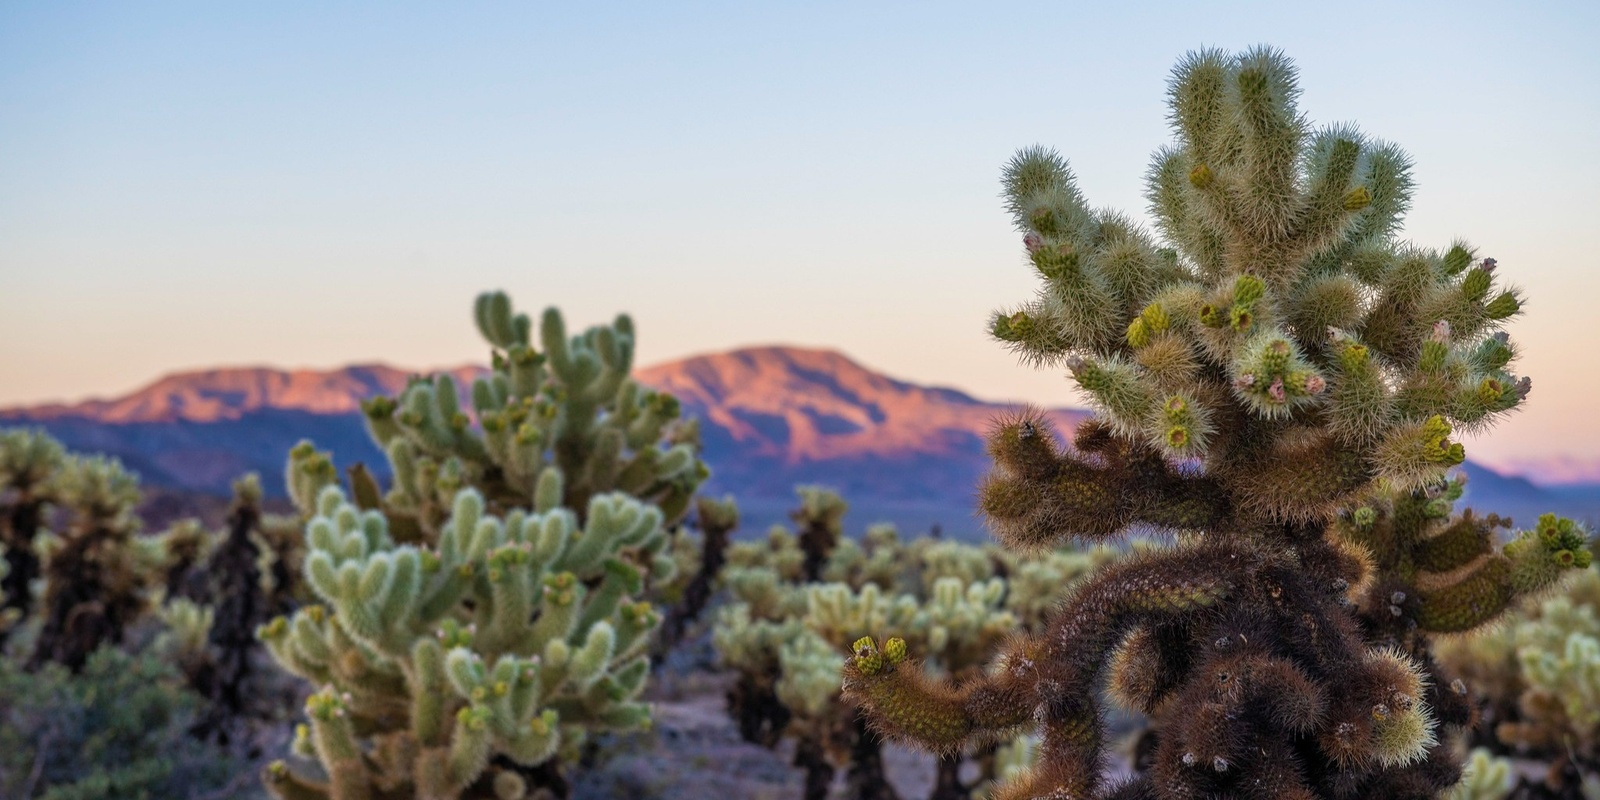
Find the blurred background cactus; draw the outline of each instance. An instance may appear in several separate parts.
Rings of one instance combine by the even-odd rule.
[[[121,644],[130,625],[147,610],[158,562],[135,536],[140,524],[132,512],[140,497],[137,476],[125,470],[115,458],[73,456],[65,459],[54,479],[58,503],[68,512],[69,522],[48,547],[43,570],[44,586],[40,610],[41,622],[29,664],[35,668],[47,662],[59,663],[76,672],[100,646]]]
[[[1476,741],[1497,753],[1534,759],[1543,765],[1538,774],[1526,776],[1527,789],[1563,797],[1586,791],[1600,797],[1600,573],[1590,568],[1558,595],[1525,605],[1501,624],[1479,635],[1442,640],[1438,648],[1438,658],[1447,668],[1460,675],[1482,705],[1484,722]]]
[[[40,565],[36,543],[39,533],[44,527],[44,513],[54,498],[55,486],[52,480],[64,461],[65,454],[60,444],[39,429],[0,429],[0,546],[4,547],[6,570],[0,581],[0,610],[13,624],[28,616],[33,606],[33,582],[39,577]],[[7,627],[0,624],[0,652],[7,640]]]
[[[710,603],[716,588],[716,582],[726,561],[726,551],[739,524],[738,507],[732,495],[719,499],[700,497],[696,499],[693,523],[701,535],[691,536],[681,528],[674,537],[671,548],[677,567],[672,580],[655,584],[656,598],[667,607],[667,613],[655,646],[653,658],[657,661],[683,640],[690,626],[698,621]]]
[[[282,546],[264,536],[264,531],[283,528],[291,521],[262,513],[260,479],[251,474],[237,480],[224,531],[207,531],[195,521],[179,521],[157,538],[163,553],[166,588],[161,616],[168,629],[169,642],[177,645],[178,663],[193,687],[211,702],[195,727],[198,733],[228,739],[230,724],[244,715],[271,721],[281,715],[279,693],[263,684],[260,661],[262,648],[254,635],[258,626],[297,603],[290,597],[298,581],[285,562]]]
[[[729,711],[746,739],[771,747],[786,737],[795,741],[795,765],[805,773],[804,798],[826,798],[837,771],[844,771],[848,798],[897,797],[884,775],[880,737],[851,706],[840,702],[840,670],[859,630],[900,630],[927,659],[923,666],[931,675],[963,677],[982,669],[994,647],[1035,620],[1063,588],[1109,555],[1109,549],[1092,554],[1060,552],[1024,563],[997,549],[920,537],[904,542],[892,525],[872,525],[858,539],[843,536],[844,500],[830,490],[801,486],[794,530],[775,526],[763,542],[741,542],[731,546],[722,578],[731,598],[717,613],[713,640],[724,664],[738,673],[729,695]],[[1018,759],[999,756],[994,745],[975,750],[975,779],[963,776],[964,756],[956,752],[938,761],[930,797],[939,800],[973,797]],[[1028,574],[1014,589],[1004,575]]]
[[[1425,634],[1470,630],[1503,612],[1516,598],[1548,588],[1584,561],[1584,532],[1567,522],[1542,523],[1500,550],[1489,535],[1500,522],[1435,509],[1446,470],[1465,458],[1455,431],[1480,431],[1525,400],[1531,383],[1509,372],[1516,351],[1500,328],[1522,308],[1519,293],[1499,285],[1498,265],[1460,241],[1435,251],[1396,240],[1411,194],[1410,162],[1399,149],[1342,124],[1314,130],[1299,109],[1295,69],[1281,53],[1261,47],[1235,55],[1209,49],[1187,55],[1175,69],[1167,95],[1177,142],[1159,151],[1147,175],[1159,240],[1116,212],[1090,210],[1064,160],[1044,148],[1025,149],[1005,168],[1005,197],[1042,287],[1034,301],[994,317],[992,333],[1033,365],[1065,365],[1097,411],[1064,449],[1041,414],[1023,413],[998,425],[989,442],[996,467],[980,489],[980,506],[1003,543],[1027,551],[1070,541],[1099,542],[1137,527],[1175,531],[1174,546],[1119,556],[1068,592],[1044,634],[1009,639],[987,671],[960,682],[932,680],[906,654],[925,655],[894,625],[861,628],[897,638],[859,641],[844,673],[845,691],[885,732],[947,754],[1033,728],[1042,734],[1036,767],[998,790],[997,797],[1435,797],[1460,779],[1459,759],[1443,739],[1471,717],[1466,702],[1432,663]],[[1101,766],[1107,740],[1099,690],[1106,677],[1113,701],[1152,718],[1150,755],[1130,782],[1111,786]]]
[[[697,457],[694,426],[681,420],[675,399],[632,382],[633,327],[626,316],[569,339],[558,311],[544,312],[535,350],[531,320],[513,311],[504,293],[490,293],[476,302],[477,327],[492,346],[493,369],[470,388],[470,416],[451,377],[416,378],[397,399],[376,398],[365,405],[370,431],[389,456],[394,482],[385,492],[364,468],[350,470],[347,495],[329,457],[306,442],[291,453],[287,476],[296,505],[306,514],[304,577],[320,602],[265,624],[259,632],[283,667],[322,688],[309,698],[296,749],[318,761],[322,777],[275,764],[265,774],[269,788],[283,798],[455,797],[565,797],[571,789],[562,768],[595,732],[644,728],[650,708],[638,700],[649,673],[648,649],[662,615],[646,598],[680,571],[671,545],[694,491],[708,473]],[[733,523],[731,507],[701,509],[723,536]]]

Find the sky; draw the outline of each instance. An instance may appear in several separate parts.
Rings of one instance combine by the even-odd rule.
[[[477,291],[503,287],[525,309],[560,305],[575,326],[630,312],[639,326],[641,364],[769,342],[835,348],[900,379],[958,387],[981,398],[1079,404],[1061,370],[1029,370],[984,334],[990,311],[1029,298],[1036,284],[998,197],[1000,167],[1018,147],[1045,143],[1068,157],[1090,202],[1145,217],[1142,178],[1151,151],[1168,141],[1163,90],[1173,63],[1190,48],[1276,45],[1300,65],[1303,109],[1315,123],[1352,122],[1410,152],[1419,189],[1403,236],[1430,247],[1465,236],[1528,293],[1527,314],[1511,328],[1535,386],[1529,407],[1469,447],[1469,455],[1495,465],[1531,458],[1598,456],[1600,244],[1600,3],[826,3],[143,3],[7,2],[0,5],[0,406],[121,394],[170,371],[228,365],[324,367],[379,361],[417,369],[483,359],[469,311]]]

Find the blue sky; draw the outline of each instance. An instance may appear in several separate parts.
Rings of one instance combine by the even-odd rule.
[[[123,393],[168,370],[231,364],[326,366],[370,360],[424,368],[481,358],[468,310],[477,290],[503,286],[524,306],[561,305],[576,324],[633,313],[646,363],[747,344],[779,342],[838,348],[900,378],[958,386],[982,397],[1075,403],[1060,373],[1028,371],[982,333],[989,310],[1027,298],[1034,284],[997,197],[999,167],[1017,147],[1044,142],[1069,157],[1091,202],[1142,213],[1141,179],[1150,151],[1167,140],[1162,90],[1170,67],[1186,49],[1275,44],[1300,64],[1304,108],[1316,123],[1352,121],[1412,153],[1420,190],[1405,234],[1428,246],[1467,236],[1529,292],[1529,315],[1513,328],[1536,386],[1531,407],[1469,452],[1491,460],[1543,454],[1593,455],[1600,433],[1594,299],[1600,296],[1600,155],[1600,3],[1194,4],[601,4],[7,3],[0,6],[0,405]]]

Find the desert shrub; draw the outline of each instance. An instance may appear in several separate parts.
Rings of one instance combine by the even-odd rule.
[[[0,796],[22,800],[180,800],[187,798],[246,796],[237,776],[249,774],[248,766],[227,751],[204,744],[188,734],[188,727],[204,707],[204,700],[185,687],[182,677],[168,662],[151,654],[129,655],[109,646],[90,653],[76,675],[61,664],[46,664],[31,673],[12,660],[0,660],[0,764]]]

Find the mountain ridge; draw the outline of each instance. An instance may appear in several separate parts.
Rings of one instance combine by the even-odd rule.
[[[704,456],[714,473],[706,491],[735,494],[746,513],[747,529],[784,518],[797,484],[822,483],[838,488],[858,509],[853,518],[890,519],[913,528],[937,523],[956,533],[970,535],[979,527],[974,515],[975,486],[989,465],[983,439],[996,417],[1015,412],[1024,404],[984,401],[950,387],[920,385],[877,372],[835,349],[763,345],[689,357],[638,369],[634,375],[642,384],[674,393],[689,414],[701,420]],[[415,372],[380,362],[328,369],[231,367],[173,372],[121,397],[0,410],[0,424],[41,424],[71,449],[116,455],[153,485],[186,492],[223,493],[232,479],[249,470],[261,473],[271,493],[281,494],[284,453],[303,436],[332,451],[342,466],[363,462],[381,471],[387,464],[366,434],[359,401],[377,394],[397,394]],[[1548,508],[1582,516],[1600,513],[1600,490],[1549,492],[1521,478],[1504,476],[1480,465],[1468,464],[1470,495],[1496,510],[1521,517]],[[1063,437],[1089,413],[1082,409],[1056,408],[1043,411]],[[461,364],[447,369],[464,391],[484,368]]]

